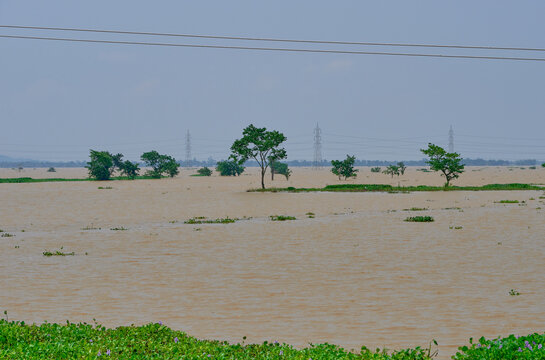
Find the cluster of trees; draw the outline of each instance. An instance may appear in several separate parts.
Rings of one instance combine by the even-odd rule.
[[[120,176],[125,176],[130,179],[135,179],[139,174],[140,168],[138,163],[127,160],[123,160],[123,154],[118,153],[114,155],[106,151],[102,151],[90,150],[90,160],[87,164],[86,168],[88,169],[89,177],[98,180],[110,180],[117,170]],[[165,175],[172,177],[176,176],[179,172],[179,165],[173,157],[166,155],[159,154],[156,150],[142,154],[141,159],[147,167],[153,168],[147,171],[145,175],[155,178],[159,178]]]
[[[272,181],[275,174],[280,174],[289,179],[291,172],[287,164],[279,161],[288,157],[286,150],[280,145],[288,139],[281,133],[277,131],[269,131],[265,128],[258,128],[251,124],[243,130],[242,138],[235,140],[231,148],[231,154],[228,160],[220,161],[216,164],[216,170],[223,176],[240,176],[244,171],[244,163],[251,159],[256,162],[261,169],[261,187],[265,189],[264,179],[267,169],[271,168]],[[89,176],[98,180],[109,180],[115,171],[133,180],[137,177],[140,169],[138,164],[124,159],[122,154],[113,155],[106,151],[100,151],[90,150],[90,159],[86,167],[89,172]],[[421,149],[422,153],[428,156],[426,162],[433,171],[441,172],[446,179],[445,186],[449,186],[451,181],[464,172],[464,165],[459,153],[449,153],[439,146],[429,143],[427,149]],[[141,155],[141,159],[150,170],[145,174],[154,178],[165,176],[175,177],[179,172],[179,165],[173,157],[161,154],[154,150]],[[341,179],[356,177],[359,170],[354,168],[356,157],[348,155],[345,160],[331,160],[332,167],[331,172]],[[382,172],[392,176],[405,174],[406,167],[403,162],[399,162],[395,165],[390,165]],[[203,167],[197,171],[200,176],[210,176],[213,172],[207,167]],[[372,172],[380,172],[380,167],[374,167]]]
[[[428,156],[426,162],[433,171],[441,172],[446,179],[445,187],[449,187],[451,181],[459,177],[464,171],[465,166],[462,162],[462,159],[458,153],[450,153],[441,147],[433,144],[429,143],[427,149],[421,149],[422,153]],[[358,170],[354,168],[355,160],[355,156],[347,156],[346,160],[335,160],[331,161],[332,168],[331,171],[341,179],[343,177],[346,179],[357,176]],[[406,167],[403,162],[399,162],[395,165],[390,165],[382,172],[392,176],[396,175],[399,176],[404,174]],[[375,167],[370,170],[373,172],[380,172],[380,167]]]

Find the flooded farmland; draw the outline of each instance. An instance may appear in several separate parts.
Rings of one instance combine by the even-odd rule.
[[[63,182],[0,184],[0,229],[13,237],[0,237],[0,311],[8,310],[10,319],[32,322],[96,321],[110,327],[158,321],[201,338],[251,342],[278,341],[300,346],[327,341],[356,351],[362,346],[396,348],[427,346],[433,338],[439,342],[439,358],[448,358],[472,337],[542,332],[545,313],[545,289],[542,285],[542,270],[545,259],[545,191],[429,192],[401,193],[257,193],[245,191],[260,186],[256,169],[251,169],[238,178],[188,176],[195,171],[185,170],[175,179],[98,182]],[[357,180],[340,181],[327,170],[295,168],[289,182],[278,175],[268,186],[318,187],[340,183],[376,183],[398,185],[441,185],[444,181],[437,173],[426,173],[410,167],[404,176],[392,178],[361,167]],[[545,184],[545,168],[469,167],[454,185],[477,185],[515,182]],[[1,168],[0,177],[86,177],[86,169],[60,169],[52,174],[43,169],[17,171]],[[184,224],[186,220],[196,217],[242,219],[232,224]],[[436,220],[431,223],[407,223],[405,217],[428,214]],[[290,215],[297,220],[279,222],[270,220],[270,215]],[[76,255],[45,257],[42,252],[61,250]],[[518,200],[518,203],[498,203],[502,200]],[[511,288],[522,295],[509,296]]]

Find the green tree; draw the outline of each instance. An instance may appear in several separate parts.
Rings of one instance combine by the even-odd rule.
[[[211,176],[212,172],[208,167],[204,167],[197,170],[197,173],[202,176]]]
[[[110,180],[111,177],[115,169],[112,156],[109,152],[105,151],[97,151],[90,149],[90,160],[87,164],[86,168],[88,169],[89,177],[98,180]]]
[[[385,174],[391,175],[392,179],[394,175],[400,176],[400,170],[399,166],[395,165],[390,165],[382,172]]]
[[[255,159],[261,169],[261,181],[262,189],[265,188],[264,180],[267,168],[269,167],[271,161],[275,161],[287,158],[286,150],[279,146],[288,139],[281,133],[277,131],[269,131],[265,128],[258,128],[251,124],[243,130],[243,138],[235,140],[231,148],[231,158],[240,165],[244,164],[249,159]]]
[[[245,168],[243,166],[232,160],[224,160],[226,161],[221,161],[217,162],[216,167],[216,171],[220,172],[220,176],[238,176],[243,173]]]
[[[287,178],[285,179],[288,180],[292,173],[291,169],[289,169],[288,164],[277,161],[272,161],[271,163],[270,161],[271,175],[271,180],[274,180],[274,174],[278,174],[283,175]]]
[[[146,174],[155,178],[160,178],[165,172],[168,176],[172,177],[176,176],[179,172],[179,165],[173,157],[167,155],[163,155],[154,150],[142,154],[141,159],[147,166],[153,168],[146,173]]]
[[[130,179],[135,179],[138,175],[140,169],[138,164],[132,162],[128,160],[127,160],[122,163],[120,168],[121,170],[121,174],[126,176]]]
[[[355,160],[355,156],[350,156],[348,154],[345,160],[331,160],[332,167],[331,171],[341,179],[343,176],[345,180],[350,177],[356,177],[359,170],[354,168]]]
[[[427,149],[421,149],[421,152],[428,156],[430,158],[426,161],[432,171],[440,171],[446,179],[445,187],[449,186],[451,180],[458,178],[460,174],[464,172],[465,165],[461,164],[462,159],[458,153],[447,153],[442,147],[429,143]]]
[[[405,172],[407,167],[405,166],[404,162],[398,162],[397,165],[399,169],[400,175],[404,175]]]

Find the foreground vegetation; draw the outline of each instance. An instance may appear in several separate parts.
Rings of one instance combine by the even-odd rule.
[[[291,345],[274,342],[265,342],[261,344],[230,344],[226,342],[196,339],[180,331],[175,331],[159,323],[110,329],[96,324],[79,323],[28,325],[23,322],[9,321],[2,319],[0,323],[0,359],[93,359],[100,358],[161,359],[306,359],[323,359],[424,360],[434,358],[437,354],[434,340],[427,349],[419,347],[391,352],[379,349],[372,351],[364,346],[357,352],[349,352],[340,347],[329,344],[312,345],[303,349],[295,349]],[[545,334],[536,334],[520,337],[512,335],[503,338],[487,339],[483,337],[475,342],[471,338],[468,345],[459,347],[458,351],[452,358],[456,360],[483,359],[495,360],[504,359],[545,359]]]
[[[276,192],[280,191],[291,192],[386,192],[393,193],[423,191],[500,191],[523,190],[545,190],[545,187],[529,184],[511,183],[509,184],[491,184],[480,186],[451,186],[447,187],[439,186],[427,186],[423,185],[413,186],[395,186],[384,184],[348,184],[328,185],[323,188],[295,188],[293,187],[281,188],[257,189],[247,190],[251,192]]]
[[[5,359],[93,359],[99,358],[162,359],[300,359],[373,359],[418,360],[431,359],[430,349],[417,348],[391,352],[384,350],[371,351],[364,347],[357,353],[351,353],[337,346],[328,344],[314,345],[304,349],[298,350],[286,344],[264,342],[263,344],[230,344],[226,342],[202,340],[192,337],[181,331],[175,331],[159,323],[140,326],[121,327],[114,329],[107,329],[102,326],[82,323],[78,324],[67,323],[62,325],[57,324],[27,325],[23,322],[10,322],[0,319],[0,358]]]

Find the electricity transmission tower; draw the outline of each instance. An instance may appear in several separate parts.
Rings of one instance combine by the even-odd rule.
[[[189,131],[188,129],[186,135],[185,154],[185,166],[188,167],[191,165],[192,161],[191,141],[191,136]]]
[[[322,162],[322,143],[321,130],[318,125],[318,122],[315,129],[314,130],[314,149],[313,168],[317,169],[321,168]]]
[[[448,151],[449,153],[453,153],[454,151],[454,133],[452,127],[453,126],[450,126],[449,135],[449,140]]]

